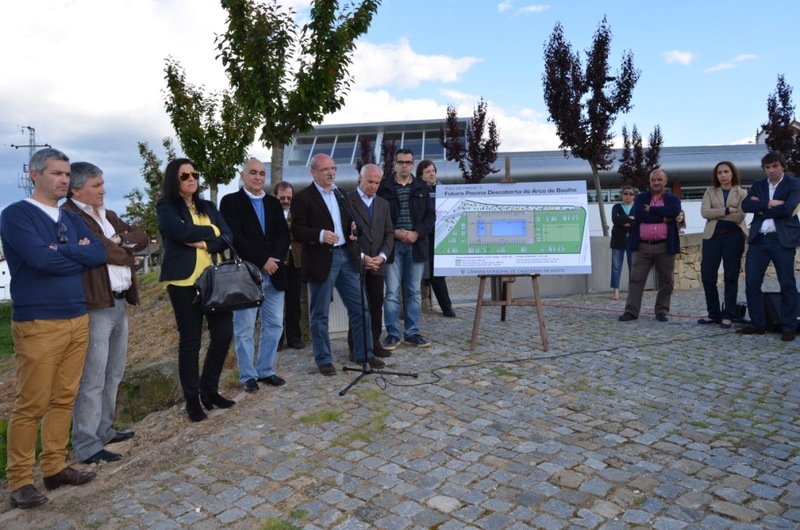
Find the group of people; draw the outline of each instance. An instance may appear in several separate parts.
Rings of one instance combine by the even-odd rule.
[[[800,242],[800,222],[797,215],[800,202],[800,180],[786,173],[786,159],[780,152],[768,152],[760,162],[766,178],[759,179],[746,191],[740,187],[740,175],[735,165],[728,161],[719,162],[712,171],[712,185],[705,191],[700,213],[706,221],[702,244],[701,275],[708,315],[696,321],[701,325],[718,325],[725,330],[731,328],[737,309],[738,283],[746,240],[745,279],[747,308],[749,323],[736,332],[746,335],[764,335],[767,327],[764,296],[762,287],[768,266],[773,263],[780,288],[779,324],[782,341],[792,341],[796,338],[798,294],[795,277],[795,254]],[[644,287],[652,267],[657,271],[658,283],[654,315],[659,322],[668,321],[673,283],[675,257],[680,251],[680,223],[683,217],[680,199],[666,190],[667,176],[663,170],[657,169],[650,173],[650,190],[638,193],[629,185],[622,189],[622,202],[612,208],[612,297],[617,300],[623,259],[627,257],[630,282],[624,313],[618,319],[624,322],[639,318]],[[723,269],[724,296],[721,306],[718,288],[718,275],[721,264]],[[749,228],[744,221],[747,213],[754,214]]]
[[[31,508],[49,501],[35,486],[33,473],[38,428],[41,421],[41,471],[45,488],[50,491],[65,485],[81,485],[95,479],[96,473],[77,470],[67,464],[71,425],[73,450],[77,461],[90,464],[121,459],[120,455],[103,447],[133,438],[135,432],[114,430],[117,389],[124,375],[128,336],[127,305],[139,303],[133,252],[143,249],[149,243],[145,232],[133,229],[104,205],[105,186],[101,169],[87,162],[71,163],[63,152],[49,148],[38,151],[30,159],[29,174],[34,186],[30,197],[4,208],[0,222],[0,235],[11,275],[12,323],[18,388],[7,431],[7,476],[12,507]]]

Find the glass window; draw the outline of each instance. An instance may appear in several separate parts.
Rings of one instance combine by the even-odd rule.
[[[352,164],[353,155],[356,145],[356,135],[338,135],[332,157],[336,164]]]
[[[334,144],[335,144],[336,136],[318,136],[312,151],[311,156],[318,154],[325,154],[331,156]]]
[[[439,141],[439,131],[438,130],[426,130],[425,133],[424,146],[422,154],[420,155],[420,159],[430,159],[435,161],[440,160],[444,160],[444,150]]]
[[[297,137],[292,148],[288,161],[288,166],[303,166],[307,165],[315,139],[312,135],[308,137]]]
[[[422,157],[421,155],[423,151],[422,147],[423,141],[423,135],[422,131],[416,131],[414,132],[406,132],[403,136],[402,148],[409,149],[414,155],[414,160],[419,161]]]

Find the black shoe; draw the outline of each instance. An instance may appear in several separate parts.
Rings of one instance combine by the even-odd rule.
[[[443,310],[443,315],[446,317],[450,318],[454,318],[457,316],[452,308],[449,309],[445,310]]]
[[[102,462],[110,462],[117,461],[121,459],[121,455],[104,449],[100,450],[88,458],[81,463],[88,464],[98,464]],[[49,490],[54,488],[48,487]]]
[[[306,345],[301,341],[294,341],[289,343],[289,347],[293,349],[304,349]]]
[[[10,495],[10,503],[12,508],[29,509],[41,505],[48,502],[48,498],[37,490],[34,485],[26,485],[14,490]]]
[[[329,363],[321,365],[318,368],[321,374],[327,376],[332,376],[336,374],[336,370],[333,364]]]
[[[380,359],[375,357],[371,357],[368,361],[369,366],[374,369],[381,369],[385,368],[385,363]]]
[[[215,392],[206,395],[201,392],[201,402],[207,410],[212,410],[216,406],[221,409],[231,408],[236,402],[223,397],[219,393]]]
[[[186,408],[187,414],[192,422],[199,422],[207,419],[207,416],[203,410],[201,405],[199,396],[194,396],[193,398],[187,399],[186,404]]]
[[[717,319],[710,319],[706,317],[700,319],[699,320],[698,318],[697,323],[701,325],[715,324],[719,324],[721,320]]]
[[[737,330],[737,334],[748,335],[765,335],[765,328],[759,328],[747,325],[746,327]]]
[[[104,445],[119,443],[127,440],[133,437],[135,433],[132,431],[117,431],[115,436]]]
[[[256,381],[256,380],[251,378],[246,381],[243,385],[244,390],[248,393],[252,393],[258,391],[260,387],[259,386]]]
[[[666,313],[657,313],[655,317],[657,321],[662,322],[668,322],[668,317]]]
[[[781,340],[785,342],[795,341],[796,334],[791,332],[783,332],[781,336]]]
[[[626,311],[621,315],[619,316],[618,320],[622,322],[632,321],[638,319],[638,316]]]
[[[383,358],[387,358],[392,356],[392,352],[383,348],[380,344],[373,345],[373,353],[375,357]]]
[[[271,386],[278,387],[283,385],[287,382],[278,376],[273,374],[267,377],[257,379],[258,383],[264,383]]]
[[[44,485],[49,490],[53,490],[65,485],[70,485],[77,486],[85,484],[93,480],[96,476],[96,474],[92,472],[82,472],[70,467],[66,467],[57,474],[43,478]],[[106,452],[108,451],[102,450],[99,452]],[[116,455],[118,460],[120,455]]]

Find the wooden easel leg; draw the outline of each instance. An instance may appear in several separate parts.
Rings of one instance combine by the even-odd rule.
[[[502,281],[501,298],[507,304],[511,300],[511,296],[510,291],[511,291],[511,287],[509,282]],[[506,306],[505,304],[501,306],[501,322],[504,322],[506,319]]]
[[[544,317],[542,302],[538,282],[538,275],[536,276],[532,276],[532,282],[534,293],[540,332],[544,352],[548,351],[548,340]]]
[[[478,334],[479,324],[481,315],[486,278],[481,276],[480,281],[478,295],[476,305],[470,348],[471,350],[475,349]]]

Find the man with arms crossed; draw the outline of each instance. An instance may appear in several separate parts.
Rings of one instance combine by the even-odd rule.
[[[240,380],[246,392],[254,392],[259,390],[258,382],[273,386],[282,386],[286,381],[277,375],[274,366],[278,345],[282,332],[284,293],[286,289],[286,274],[282,264],[289,248],[289,232],[279,200],[264,191],[266,173],[264,164],[256,159],[250,158],[240,174],[243,186],[239,191],[223,197],[220,204],[220,213],[225,219],[234,235],[233,245],[240,258],[254,264],[262,270],[262,289],[265,297],[260,307],[234,310],[234,323],[235,345]],[[258,358],[254,367],[254,337],[256,317],[260,314],[261,319]]]
[[[148,242],[147,234],[141,230],[134,231],[112,211],[104,208],[104,185],[103,172],[95,165],[85,162],[71,163],[70,187],[67,201],[61,206],[64,210],[76,213],[105,248],[106,264],[83,271],[83,284],[89,316],[89,344],[79,390],[74,409],[72,444],[77,461],[90,464],[121,459],[119,454],[103,449],[104,445],[125,441],[135,434],[131,431],[117,431],[113,428],[118,388],[124,374],[128,342],[128,320],[127,303],[138,305],[139,299],[135,273],[133,252],[145,249]]]
[[[786,160],[783,154],[772,151],[763,157],[761,164],[767,178],[755,180],[741,206],[743,211],[754,214],[749,233],[749,244],[745,261],[745,273],[747,308],[751,323],[737,332],[746,335],[764,335],[766,327],[764,295],[761,289],[766,270],[770,262],[774,265],[781,292],[780,317],[781,340],[789,342],[795,339],[797,324],[797,291],[794,268],[796,248],[800,243],[800,224],[795,211],[800,203],[800,181],[785,172]]]
[[[625,311],[618,319],[624,322],[634,320],[639,316],[644,288],[651,269],[655,266],[658,276],[658,290],[655,303],[656,320],[667,323],[674,282],[674,268],[676,256],[680,251],[680,241],[676,219],[681,210],[681,200],[666,189],[667,175],[662,169],[655,169],[650,174],[650,190],[637,194],[631,212],[637,222],[630,234],[634,256]]]
[[[382,347],[379,340],[382,332],[382,316],[384,297],[385,264],[392,251],[394,244],[394,231],[387,202],[376,194],[382,179],[383,173],[380,167],[374,164],[366,164],[360,171],[357,188],[347,194],[354,213],[359,219],[364,228],[368,230],[372,239],[372,244],[364,237],[360,237],[358,241],[361,250],[365,273],[364,282],[369,305],[373,343],[373,354],[378,357],[389,357],[392,353]],[[353,351],[352,338],[349,333],[350,350]]]
[[[315,363],[322,375],[331,376],[336,373],[331,352],[328,321],[329,310],[334,287],[338,292],[348,312],[350,328],[353,332],[355,360],[362,363],[365,358],[373,369],[385,368],[384,362],[373,356],[372,347],[373,342],[367,301],[362,297],[359,282],[360,250],[352,233],[352,220],[338,200],[346,203],[347,199],[334,185],[336,169],[332,158],[322,153],[312,156],[310,167],[314,182],[296,194],[291,203],[292,235],[302,244],[303,272],[310,289],[310,326]]]
[[[382,346],[387,350],[394,350],[400,341],[399,319],[400,315],[400,292],[403,287],[404,321],[404,342],[422,348],[430,346],[430,341],[419,333],[419,321],[421,313],[421,284],[428,257],[428,237],[435,224],[435,207],[430,199],[427,183],[413,177],[413,154],[409,149],[401,148],[395,154],[396,176],[383,179],[377,194],[390,203],[392,223],[395,229],[395,242],[394,251],[387,266],[386,279],[386,290],[384,308],[387,337]]]
[[[82,372],[89,338],[89,324],[82,282],[82,270],[102,265],[105,260],[105,251],[102,244],[76,215],[58,208],[58,201],[67,195],[70,171],[69,160],[61,151],[47,148],[34,153],[29,164],[29,175],[35,186],[31,197],[6,207],[0,216],[0,236],[11,275],[12,323],[18,388],[7,431],[7,476],[12,507],[31,508],[45,503],[48,499],[34,485],[35,452],[38,427],[42,420],[41,470],[45,487],[50,490],[66,485],[82,485],[94,479],[95,473],[77,471],[66,464],[72,411]]]

